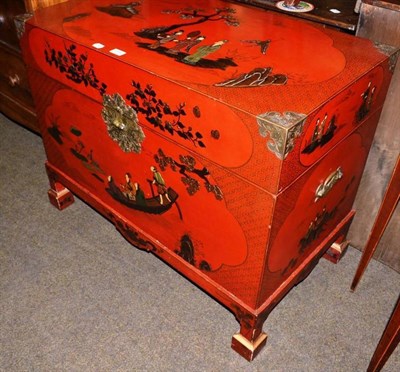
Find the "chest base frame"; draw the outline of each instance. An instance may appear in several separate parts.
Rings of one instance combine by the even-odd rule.
[[[355,214],[354,210],[350,211],[346,217],[339,223],[314,251],[284,282],[272,296],[258,309],[252,309],[243,303],[220,286],[210,283],[209,279],[199,271],[194,271],[190,265],[180,257],[128,221],[124,219],[115,211],[71,178],[47,161],[45,165],[50,185],[48,193],[51,204],[61,211],[74,202],[73,194],[82,199],[114,224],[117,230],[135,247],[153,253],[161,259],[171,265],[180,273],[188,279],[196,283],[206,292],[227,308],[234,314],[240,325],[240,331],[232,336],[231,347],[248,361],[252,361],[265,345],[267,340],[267,334],[262,331],[263,325],[271,311],[288,292],[293,287],[305,279],[317,264],[322,256],[329,260],[330,255],[326,252],[343,243]],[[330,261],[335,263],[339,260]]]

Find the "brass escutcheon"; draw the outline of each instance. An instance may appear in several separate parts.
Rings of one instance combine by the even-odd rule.
[[[103,96],[103,102],[102,117],[107,126],[107,130],[109,135],[119,146],[124,152],[128,152],[141,153],[142,149],[141,145],[145,138],[145,135],[139,123],[136,111],[133,108],[126,104],[123,98],[120,94],[116,93],[112,96],[105,94]]]

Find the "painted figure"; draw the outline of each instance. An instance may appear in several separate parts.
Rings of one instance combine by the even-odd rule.
[[[316,149],[323,146],[327,143],[334,137],[334,133],[337,128],[336,124],[336,118],[333,114],[328,123],[328,113],[325,113],[324,117],[322,121],[318,118],[317,120],[310,140],[302,151],[302,153],[310,154]]]
[[[178,37],[184,33],[183,29],[178,31],[176,31],[171,34],[164,34],[162,33],[157,35],[157,39],[158,39],[156,42],[149,46],[150,49],[156,49],[162,45],[163,44],[165,44],[169,42],[176,41]]]
[[[368,114],[371,108],[372,104],[373,98],[376,88],[375,86],[371,88],[371,82],[369,82],[366,90],[361,94],[362,102],[356,114],[356,118],[357,122],[359,122],[363,120]]]
[[[328,114],[325,114],[324,118],[320,124],[318,134],[318,140],[321,141],[323,136],[325,133],[325,127],[327,119]]]
[[[312,242],[318,238],[320,234],[323,230],[326,224],[334,215],[336,211],[336,208],[329,212],[326,210],[325,206],[321,212],[322,213],[318,213],[314,219],[310,224],[307,232],[304,237],[299,241],[300,245],[299,252],[304,253],[306,249]]]
[[[136,190],[135,185],[132,184],[130,172],[129,174],[128,171],[125,175],[125,179],[126,181],[125,185],[121,185],[123,190],[123,192],[127,199],[132,200],[136,200]]]
[[[135,183],[135,192],[136,200],[137,204],[142,206],[146,205],[146,200],[145,195],[139,184],[140,183]]]
[[[371,90],[371,92],[368,98],[367,103],[367,112],[369,112],[371,108],[374,94],[376,89],[375,85]]]
[[[320,123],[320,119],[318,118],[314,129],[311,141],[313,143],[317,141],[319,132]]]
[[[107,178],[108,180],[108,189],[113,193],[119,193],[120,191],[113,178],[110,174]]]
[[[194,65],[198,62],[203,58],[210,54],[215,52],[219,50],[228,40],[220,40],[211,45],[206,46],[202,46],[197,49],[195,53],[184,58],[183,61],[184,62],[188,64]]]
[[[164,203],[164,195],[168,202],[172,202],[168,194],[168,190],[166,186],[165,182],[160,172],[153,166],[151,166],[150,169],[153,173],[153,179],[152,183],[156,185],[157,187],[157,191],[159,195],[160,200],[159,200],[161,205],[165,204]]]
[[[190,33],[187,36],[185,40],[176,41],[177,43],[174,47],[170,48],[167,52],[169,54],[173,54],[175,55],[179,53],[183,48],[187,54],[190,50],[190,49],[202,42],[205,38],[205,36],[199,35],[201,36],[197,36],[201,33],[197,31],[196,32]]]

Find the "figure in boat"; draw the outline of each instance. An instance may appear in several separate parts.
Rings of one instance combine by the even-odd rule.
[[[153,166],[151,166],[150,169],[152,171],[153,175],[153,179],[152,183],[157,186],[157,190],[161,206],[162,205],[164,204],[164,197],[166,198],[168,202],[172,202],[168,194],[168,188],[167,188],[164,180],[160,172]]]
[[[153,180],[148,180],[151,188],[152,197],[146,198],[145,194],[138,182],[132,182],[130,173],[125,173],[125,184],[117,185],[112,176],[108,176],[108,184],[106,191],[111,195],[113,199],[126,206],[133,209],[152,214],[162,214],[169,210],[174,204],[178,211],[180,219],[183,219],[181,211],[177,202],[178,194],[170,187],[166,187],[165,182],[160,174],[155,167],[151,167],[153,174]],[[157,189],[158,195],[156,195],[153,189],[153,185],[157,185]]]
[[[135,201],[138,205],[142,206],[146,205],[146,200],[145,195],[138,182],[136,182],[132,183],[131,176],[131,175],[128,171],[125,175],[126,184],[120,186],[126,198],[132,201]]]
[[[136,201],[138,205],[142,205],[142,206],[146,205],[146,200],[145,195],[142,189],[141,188],[139,183],[135,183],[136,197]]]
[[[125,175],[126,184],[120,186],[122,187],[123,193],[127,199],[135,201],[136,199],[136,188],[132,183],[131,179],[131,175],[128,171]]]

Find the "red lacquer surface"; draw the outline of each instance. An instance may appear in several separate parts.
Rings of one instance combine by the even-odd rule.
[[[352,86],[330,101],[312,115],[312,120],[302,139],[300,157],[300,163],[307,166],[316,162],[325,154],[350,133],[371,113],[375,112],[377,107],[381,107],[383,100],[383,94],[381,94],[381,90],[386,88],[383,84],[384,70],[379,66],[360,79]],[[365,102],[365,109],[363,103],[363,102]]]
[[[184,149],[175,145],[170,141],[161,141],[158,135],[149,130],[144,131],[146,137],[140,154],[123,153],[117,143],[108,136],[105,124],[99,115],[103,107],[96,102],[88,99],[76,92],[49,81],[40,74],[31,72],[31,81],[35,82],[33,91],[43,98],[37,100],[42,121],[42,132],[48,160],[72,179],[78,180],[82,187],[103,201],[126,220],[133,221],[142,230],[149,234],[175,254],[182,255],[182,238],[190,240],[190,245],[193,251],[191,264],[251,306],[255,306],[257,293],[258,277],[260,276],[267,238],[266,232],[270,223],[273,206],[273,198],[268,194],[248,184],[243,183],[221,168],[195,157],[192,170],[186,170],[186,174],[198,183],[198,190],[192,194],[188,192],[187,183],[183,182],[184,177],[178,166],[174,170],[169,166],[162,170],[155,159],[161,149],[164,155],[182,164],[180,156],[190,156]],[[108,184],[108,176],[112,176],[115,182],[121,189],[126,182],[125,173],[130,172],[132,181],[139,184],[147,199],[157,194],[157,187],[149,183],[152,179],[151,165],[157,167],[166,182],[178,195],[177,203],[162,214],[155,214],[131,209],[116,200],[107,192]],[[222,193],[219,199],[217,194],[207,189],[206,181],[213,186],[217,186]],[[210,174],[195,173],[205,167]],[[43,96],[38,92],[47,92]],[[250,208],[253,214],[247,213]]]
[[[133,69],[130,65],[78,45],[74,51],[78,56],[85,56],[86,71],[91,65],[99,84],[106,84],[107,94],[120,93],[129,104],[128,96],[135,92],[134,82],[144,88],[150,85],[156,94],[156,99],[161,99],[173,109],[184,103],[185,115],[181,120],[187,128],[191,128],[201,134],[204,147],[176,135],[170,136],[166,130],[155,129],[161,136],[165,136],[191,151],[207,158],[211,161],[234,172],[273,193],[277,191],[280,182],[280,188],[285,187],[306,169],[353,130],[369,115],[381,106],[387,90],[388,75],[381,66],[373,69],[362,79],[310,115],[306,121],[304,133],[294,140],[294,150],[284,159],[267,148],[268,142],[277,143],[273,132],[269,131],[267,137],[261,135],[262,131],[257,118],[237,108],[223,104],[212,97],[187,89],[180,85],[171,85],[156,74],[151,74],[141,70]],[[89,84],[78,83],[72,79],[68,73],[59,69],[54,61],[49,65],[46,55],[54,51],[59,59],[68,57],[66,50],[76,44],[37,29],[29,31],[30,58],[36,67],[52,78],[100,102],[102,101],[101,92]],[[243,92],[255,99],[265,97],[262,105],[268,105],[270,109],[275,109],[274,105],[281,104],[280,100],[293,94],[287,84],[278,88],[282,90],[281,95],[276,95],[273,86],[254,88],[219,88],[219,90],[233,92],[228,96],[236,99],[236,104],[243,105],[241,100],[238,104],[237,99],[245,98]],[[318,120],[322,121],[327,113],[329,121],[335,118],[335,129],[329,139],[307,152]],[[373,90],[367,112],[362,119],[356,119],[356,115],[364,101],[363,94],[367,91],[369,84]],[[294,97],[295,101],[303,97],[303,88],[309,84],[295,86],[299,94]],[[142,126],[152,126],[143,114],[139,112],[139,119]],[[313,100],[302,100],[305,109]],[[111,64],[115,66],[115,75],[109,72]],[[165,115],[163,121],[176,119],[174,117]],[[281,160],[285,160],[281,171]],[[322,91],[315,92],[317,97]]]
[[[338,146],[328,153],[325,159],[313,168],[279,195],[275,206],[274,223],[271,231],[265,271],[260,298],[260,303],[264,302],[276,289],[279,284],[290,276],[296,269],[315,249],[326,236],[328,232],[335,228],[351,209],[357,191],[376,127],[380,113],[379,110]],[[333,174],[340,175],[321,193],[316,193],[321,186],[328,181]]]
[[[193,196],[189,195],[181,181],[182,173],[168,169],[162,173],[167,185],[173,188],[179,195],[177,202],[181,209],[182,220],[177,209],[173,207],[160,216],[130,209],[116,202],[105,190],[108,186],[107,177],[111,175],[117,185],[125,185],[125,172],[131,173],[132,182],[138,183],[147,198],[152,198],[151,187],[148,180],[153,181],[151,166],[161,169],[153,157],[161,148],[165,155],[179,160],[179,155],[187,155],[168,142],[160,144],[155,134],[147,130],[142,154],[125,154],[121,157],[121,150],[104,131],[105,125],[98,119],[98,112],[102,109],[98,104],[84,99],[71,90],[60,90],[55,95],[51,106],[47,108],[45,115],[48,119],[47,129],[57,124],[64,142],[59,148],[56,157],[49,156],[49,160],[61,169],[67,169],[70,176],[75,179],[79,179],[84,186],[104,199],[128,219],[138,220],[144,229],[166,246],[179,249],[179,238],[186,234],[193,237],[198,262],[205,260],[212,270],[219,269],[222,264],[235,266],[243,263],[247,254],[247,245],[242,230],[236,220],[227,209],[224,201],[217,200],[213,192],[207,192],[202,179],[198,178],[200,190]],[[59,146],[54,139],[48,137],[47,141],[54,141],[48,146],[55,147]],[[196,160],[195,169],[203,169],[204,165]],[[212,177],[206,176],[210,184],[216,184]],[[79,136],[74,136],[73,130],[82,132]],[[78,150],[83,160],[76,156]],[[221,225],[218,221],[225,221]]]
[[[59,206],[64,183],[113,222],[128,240],[142,248],[151,250],[218,299],[234,312],[241,324],[241,335],[253,343],[261,334],[262,323],[277,301],[310,270],[333,242],[343,239],[353,215],[351,208],[391,76],[388,57],[370,42],[281,15],[220,1],[145,1],[114,5],[105,0],[71,1],[38,12],[28,23],[22,44],[42,129],[54,205]],[[130,137],[130,150],[124,149],[124,121],[115,112],[131,113],[133,108],[136,134]],[[341,175],[323,197],[316,198],[315,191],[339,168]],[[127,193],[127,172],[137,193],[133,200]],[[115,48],[124,52],[120,57],[111,52]]]
[[[355,180],[360,178],[360,166],[366,158],[367,150],[363,148],[361,135],[355,134],[347,139],[344,147],[337,148],[330,153],[327,158],[325,163],[315,169],[307,175],[307,179],[293,209],[280,229],[278,234],[270,250],[268,262],[269,270],[272,272],[280,271],[281,272],[285,271],[293,258],[301,259],[301,254],[307,254],[307,246],[302,250],[301,243],[301,239],[307,236],[307,232],[310,225],[316,218],[317,215],[322,215],[326,210],[326,221],[323,228],[325,230],[327,224],[335,223],[343,217],[335,215],[341,206],[340,203],[345,199],[354,194],[358,184]],[[340,168],[343,175],[334,185],[325,197],[317,198],[316,193],[318,186],[324,182],[328,176]],[[281,196],[282,201],[279,206],[282,213],[285,209],[285,200],[294,200]],[[282,248],[285,245],[285,254],[282,254]]]
[[[260,11],[256,9],[218,1],[186,2],[173,1],[165,2],[144,1],[134,9],[138,12],[129,18],[112,15],[98,9],[110,2],[97,0],[80,2],[72,1],[37,13],[30,23],[68,39],[143,70],[153,72],[166,79],[191,88],[255,115],[270,111],[294,111],[308,114],[320,104],[345,87],[352,81],[385,58],[368,40],[356,39],[350,35],[342,34],[271,12]],[[246,88],[230,88],[215,85],[255,70],[253,69],[272,67],[270,75],[283,74],[287,79],[283,86],[261,78],[257,83],[249,81]],[[192,32],[198,32],[206,38],[178,57],[167,53]],[[183,63],[184,55],[193,55],[201,48],[222,40],[227,42],[203,57],[207,61],[205,68],[200,62],[195,65]],[[155,44],[159,39],[158,34],[170,34],[177,31],[184,31],[172,41],[160,45],[163,50],[142,46]],[[109,52],[117,47],[127,53],[119,57]],[[93,45],[100,42],[105,47],[97,50]],[[154,31],[152,35],[142,35],[145,29]],[[183,25],[173,29],[172,25]],[[116,76],[119,71],[112,71]],[[257,95],[253,92],[260,89]]]

